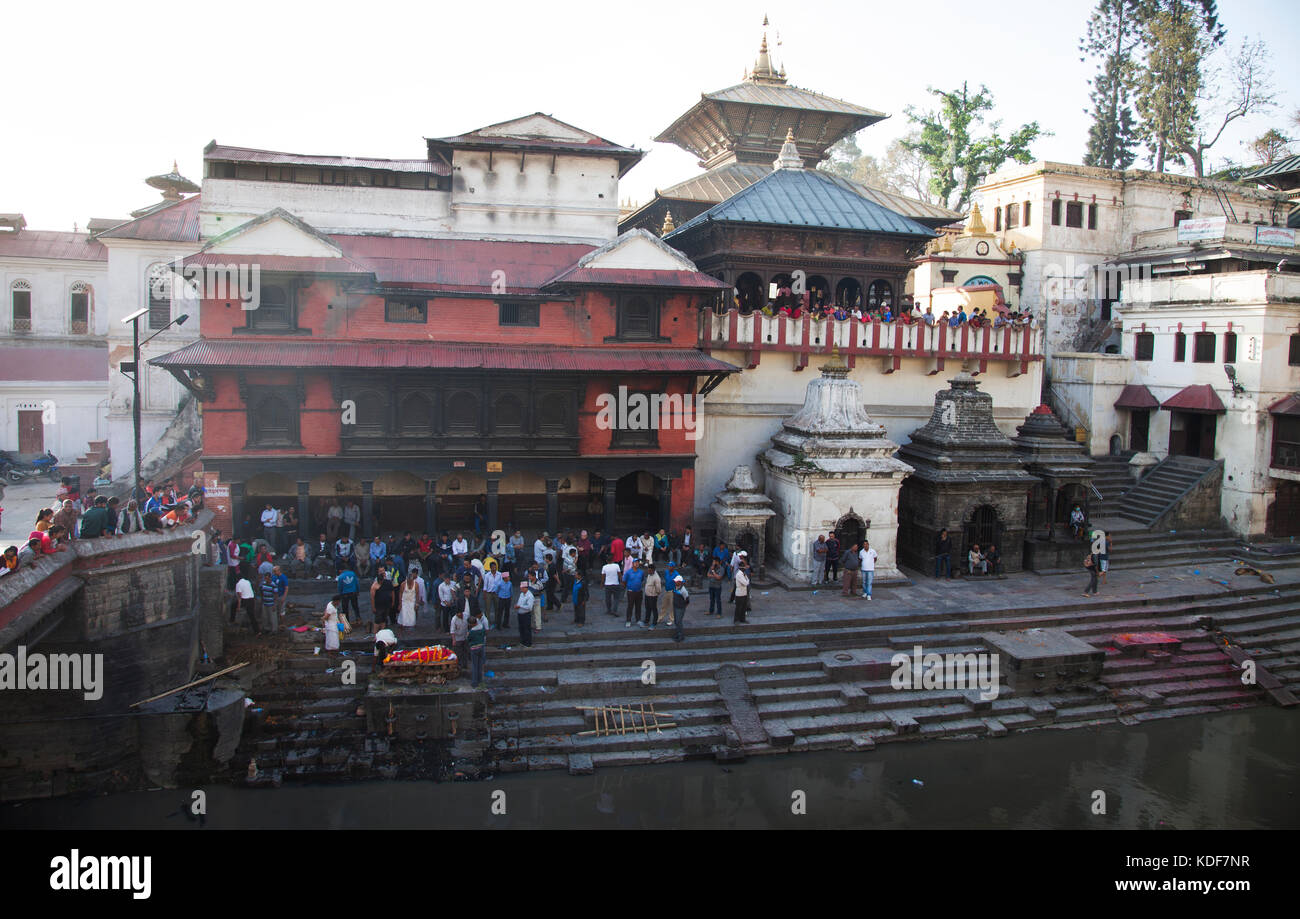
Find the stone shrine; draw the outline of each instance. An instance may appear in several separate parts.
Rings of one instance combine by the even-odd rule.
[[[756,573],[766,562],[766,529],[768,521],[775,515],[771,500],[758,488],[748,465],[736,466],[723,492],[719,493],[712,507],[715,513],[717,537],[730,547],[742,549],[748,553],[752,570]]]
[[[936,392],[931,420],[911,435],[911,442],[899,450],[898,457],[914,467],[914,473],[902,486],[899,516],[899,554],[902,561],[930,575],[934,573],[935,545],[939,532],[946,527],[953,542],[952,569],[965,572],[966,553],[974,542],[986,549],[991,542],[999,546],[1002,571],[1021,571],[1028,500],[1039,480],[1024,470],[1012,442],[994,424],[991,395],[978,391],[976,379],[964,371],[950,381],[950,389]]]
[[[849,369],[837,353],[821,367],[821,376],[808,384],[802,409],[783,423],[782,430],[773,437],[771,447],[758,457],[766,476],[765,488],[777,512],[771,541],[777,548],[768,566],[787,584],[809,585],[812,581],[813,546],[818,536],[837,530],[846,546],[867,538],[877,553],[876,583],[906,580],[896,567],[896,541],[899,489],[912,468],[893,457],[898,445],[885,436],[885,428],[871,420],[864,409],[860,384],[848,378]]]

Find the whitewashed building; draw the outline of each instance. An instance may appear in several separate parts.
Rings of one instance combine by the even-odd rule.
[[[91,442],[106,438],[104,412],[109,394],[106,339],[108,317],[104,308],[108,252],[89,233],[29,230],[21,214],[4,214],[0,216],[0,401],[0,449],[15,453],[36,454],[49,450],[67,464],[89,451]]]

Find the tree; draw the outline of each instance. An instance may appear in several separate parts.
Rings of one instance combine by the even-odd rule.
[[[1130,99],[1136,84],[1137,67],[1134,55],[1142,43],[1141,16],[1141,0],[1099,0],[1089,20],[1086,33],[1080,44],[1081,53],[1101,59],[1097,75],[1091,81],[1092,120],[1084,165],[1113,169],[1127,169],[1136,157],[1133,148],[1138,139]]]
[[[1264,41],[1257,39],[1253,41],[1243,40],[1239,49],[1229,62],[1230,77],[1226,81],[1221,79],[1217,70],[1210,70],[1203,75],[1202,86],[1215,87],[1199,100],[1203,105],[1204,116],[1200,118],[1180,145],[1180,150],[1190,158],[1196,177],[1203,177],[1205,153],[1216,144],[1229,124],[1238,119],[1273,108],[1276,104],[1272,84],[1272,74],[1268,67],[1268,52]],[[1226,84],[1230,89],[1226,100],[1220,98],[1218,88]]]
[[[936,196],[937,202],[954,210],[964,211],[975,189],[983,179],[1009,159],[1025,164],[1033,160],[1028,148],[1038,137],[1049,136],[1035,121],[1021,126],[1004,139],[999,134],[1000,122],[989,123],[987,136],[977,138],[972,133],[983,121],[984,113],[993,108],[993,100],[986,86],[981,85],[978,93],[970,94],[967,82],[958,90],[946,91],[929,88],[928,92],[942,100],[939,110],[921,113],[911,105],[905,110],[910,120],[920,127],[919,138],[902,141],[904,147],[920,155],[930,170],[929,190]]]
[[[1141,132],[1157,172],[1164,172],[1168,163],[1182,164],[1184,155],[1194,150],[1198,119],[1198,102],[1202,89],[1202,64],[1207,55],[1223,41],[1225,31],[1218,21],[1216,0],[1143,0],[1138,8],[1146,65],[1136,84],[1136,106],[1142,121]]]
[[[819,168],[862,184],[931,203],[931,196],[928,190],[929,174],[923,158],[904,146],[905,139],[917,140],[915,132],[907,138],[894,140],[887,146],[884,158],[862,153],[854,134],[844,138],[829,148],[830,156]]]
[[[1261,164],[1266,165],[1271,164],[1291,154],[1290,144],[1291,140],[1276,129],[1271,128],[1261,136],[1250,142],[1247,146]]]

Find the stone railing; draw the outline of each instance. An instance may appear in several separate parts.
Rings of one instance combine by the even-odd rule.
[[[795,319],[729,310],[724,313],[702,313],[699,347],[705,351],[745,351],[749,367],[756,367],[763,352],[793,352],[798,369],[807,366],[810,356],[829,355],[835,349],[852,365],[857,357],[877,357],[885,359],[884,372],[899,369],[903,358],[923,359],[931,365],[931,372],[942,367],[943,360],[976,361],[982,366],[989,361],[1017,364],[1024,373],[1029,362],[1043,360],[1043,330],[1009,325],[997,327],[963,325],[956,327],[897,322],[887,323],[846,320],[814,320],[810,315]]]

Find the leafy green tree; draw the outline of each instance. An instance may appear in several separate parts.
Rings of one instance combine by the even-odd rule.
[[[1216,0],[1142,0],[1138,9],[1145,52],[1145,66],[1137,80],[1136,105],[1142,123],[1141,132],[1157,172],[1164,172],[1168,163],[1183,164],[1185,155],[1195,150],[1199,112],[1198,104],[1203,88],[1203,63],[1208,54],[1222,43],[1226,31],[1218,21]],[[1198,157],[1193,156],[1193,165],[1200,169]]]
[[[929,88],[929,92],[941,101],[938,110],[922,112],[910,105],[905,110],[909,119],[920,128],[919,138],[903,141],[904,147],[917,153],[923,158],[931,173],[929,188],[940,204],[959,211],[965,211],[975,189],[983,179],[1009,159],[1025,164],[1033,160],[1029,147],[1037,138],[1050,135],[1041,129],[1036,121],[1023,125],[1004,138],[1000,134],[1000,122],[989,123],[987,135],[976,137],[976,132],[983,123],[985,114],[994,107],[988,88],[982,85],[973,95],[965,82],[959,90],[946,91]]]
[[[1137,65],[1135,55],[1142,45],[1142,0],[1099,0],[1089,20],[1086,33],[1079,46],[1084,55],[1100,58],[1098,73],[1091,81],[1092,122],[1083,164],[1113,169],[1127,169],[1137,157],[1133,147],[1138,143],[1137,130],[1130,101],[1137,81]]]

